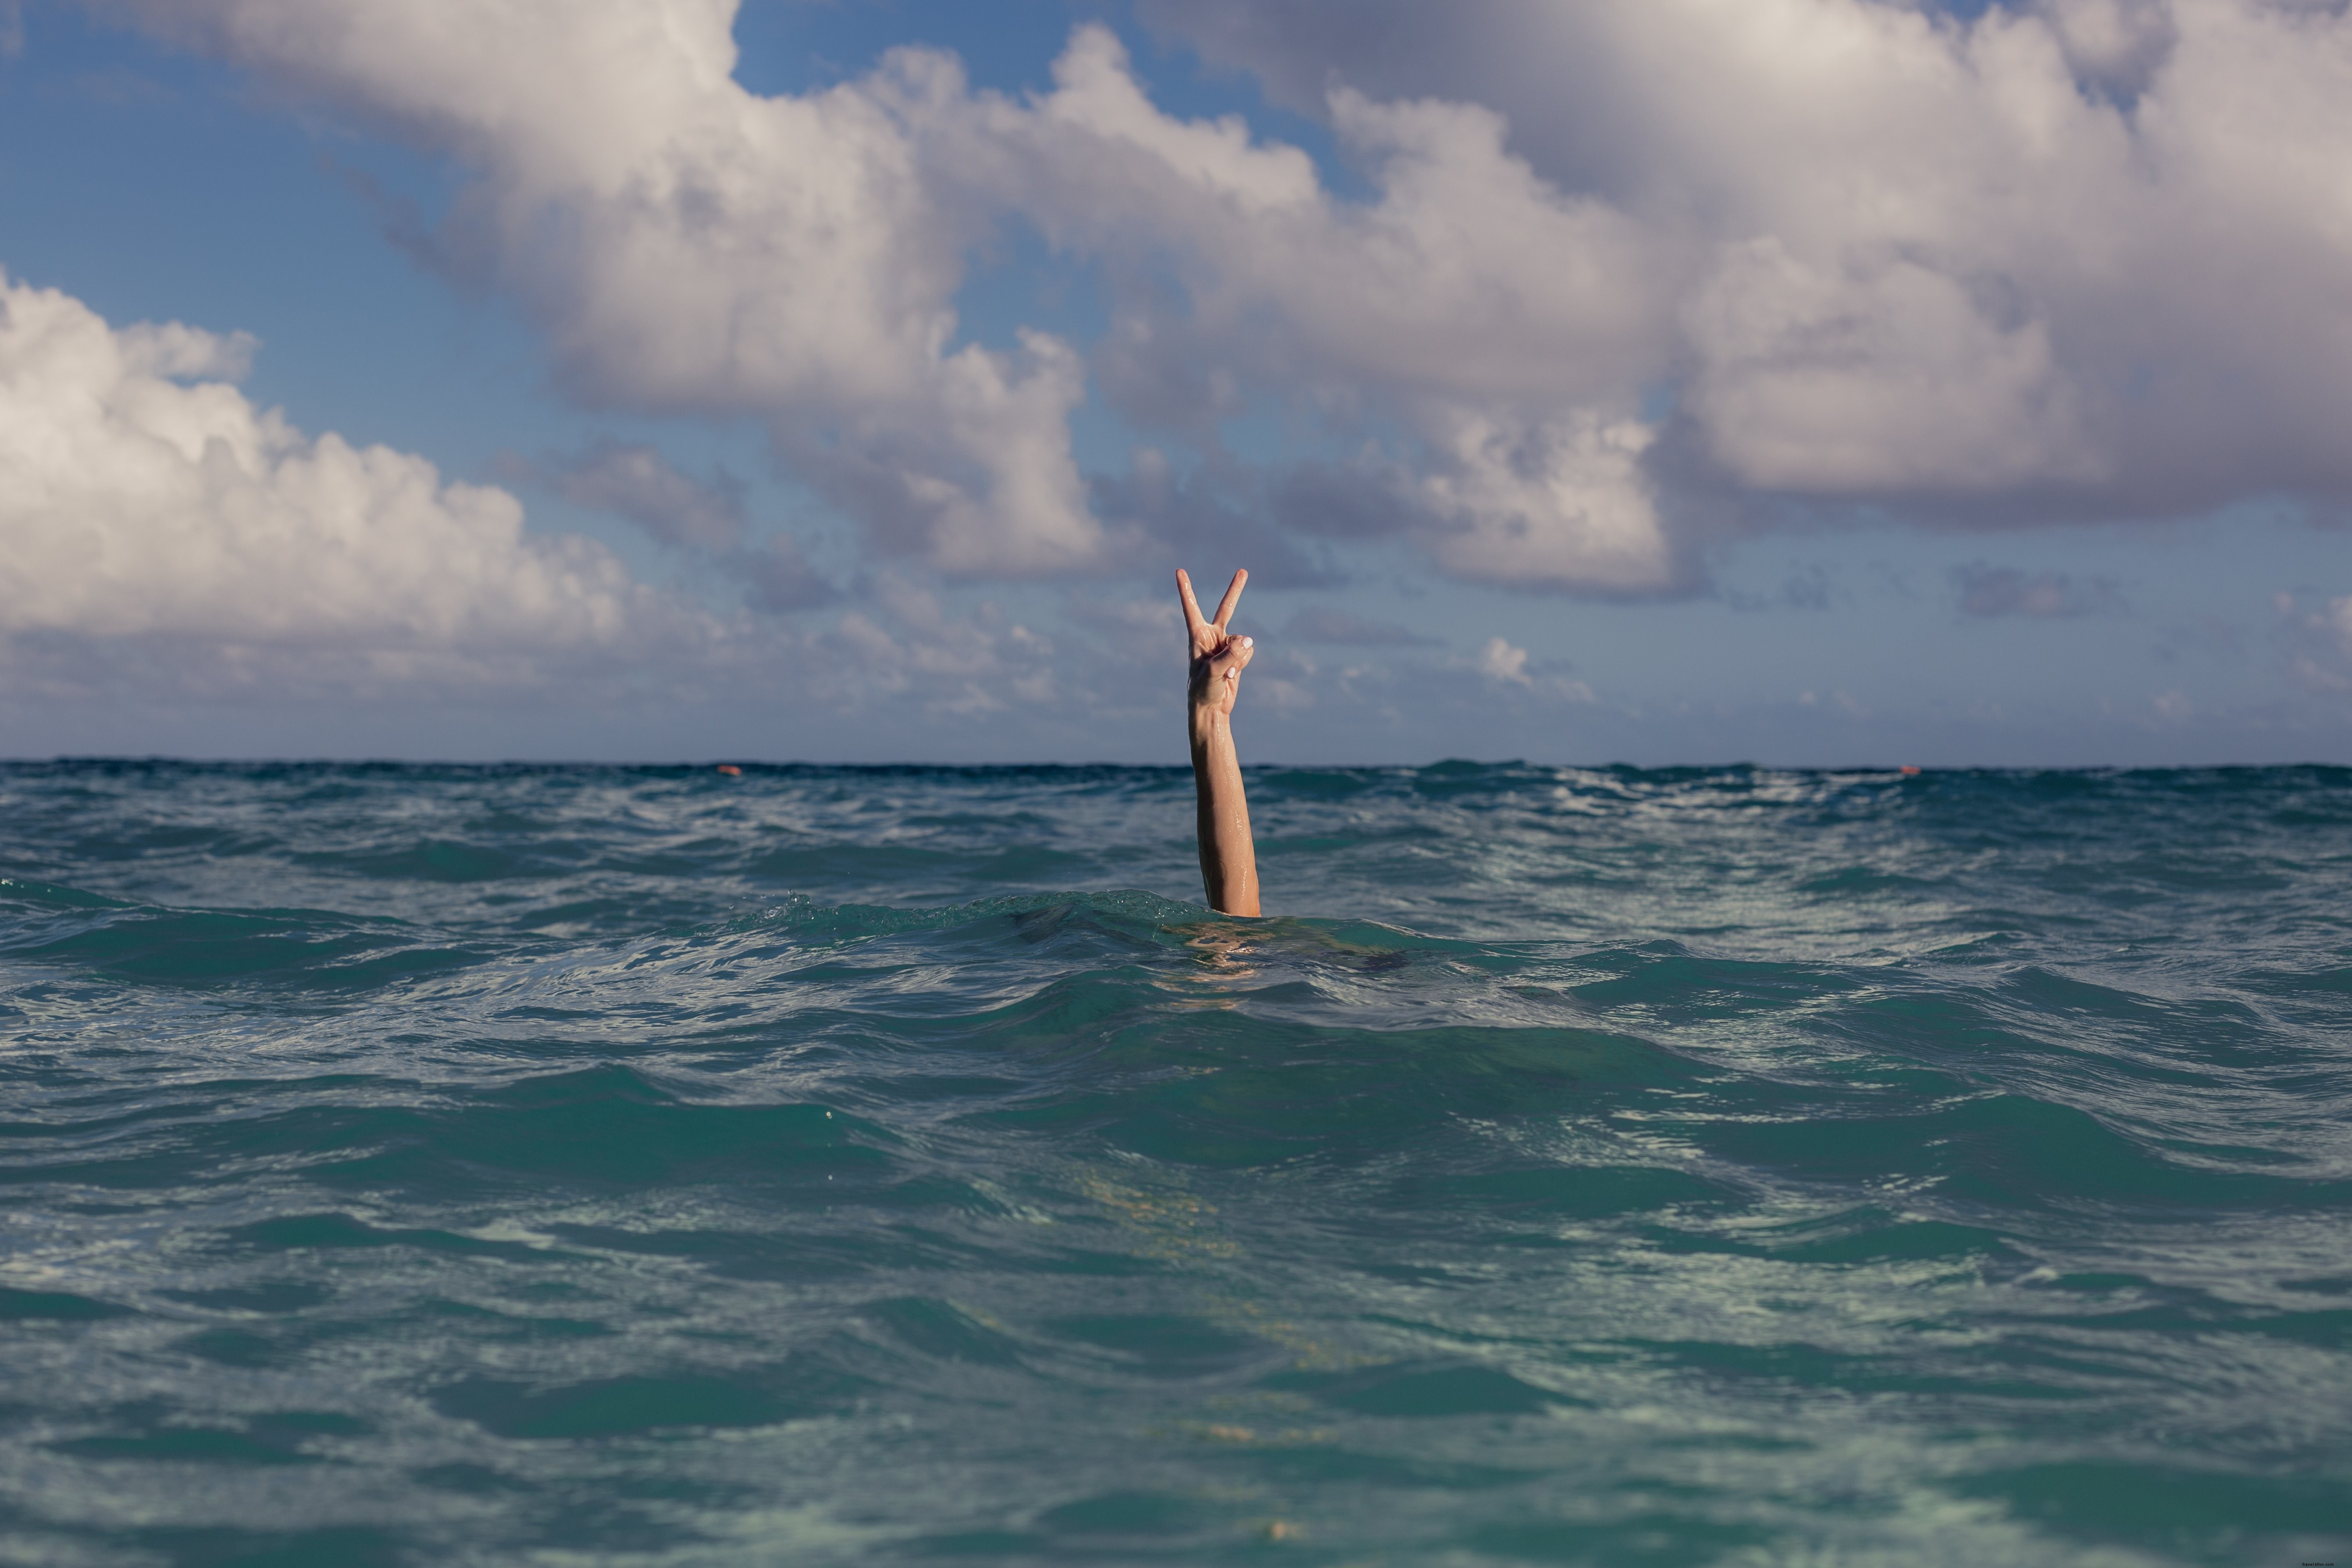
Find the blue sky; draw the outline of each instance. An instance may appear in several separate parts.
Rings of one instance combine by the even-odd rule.
[[[1179,762],[1179,653],[1165,573],[1255,573],[1238,621],[1265,644],[1238,715],[1245,760],[2073,764],[2352,760],[2352,584],[2333,409],[2352,388],[2352,215],[2337,171],[2352,148],[2352,20],[2247,0],[2088,0],[1944,15],[1860,0],[1759,0],[1740,26],[1697,29],[1706,0],[1629,7],[1402,5],[991,5],[602,0],[510,6],[498,33],[457,0],[35,1],[0,62],[1,383],[0,715],[6,753]]]

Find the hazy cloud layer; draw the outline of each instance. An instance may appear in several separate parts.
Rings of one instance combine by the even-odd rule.
[[[2017,568],[1978,563],[1956,568],[1952,574],[1963,615],[1979,618],[2019,616],[2042,618],[2073,616],[2118,611],[2125,607],[2118,586],[2107,579],[2085,579],[2061,573],[2031,574]]]
[[[710,563],[725,576],[744,585],[747,603],[755,609],[780,614],[815,608],[835,602],[841,595],[807,560],[796,537],[781,531],[756,542],[747,541],[746,486],[723,469],[705,480],[678,470],[656,447],[604,437],[577,454],[534,464],[514,459],[509,466],[516,478],[543,482],[568,501],[625,518],[663,545]]]
[[[1123,540],[1124,565],[1131,571],[1147,567],[1161,576],[1177,565],[1213,561],[1248,562],[1255,582],[1275,588],[1334,586],[1346,580],[1328,550],[1265,525],[1269,505],[1264,475],[1232,460],[1199,463],[1181,472],[1158,447],[1143,447],[1131,451],[1125,473],[1094,476],[1090,488],[1094,509]]]
[[[1431,645],[1435,640],[1420,636],[1405,626],[1391,622],[1360,616],[1332,607],[1306,608],[1291,618],[1283,635],[1297,642],[1339,646],[1369,647],[1408,647]]]
[[[626,443],[605,437],[578,455],[549,462],[542,472],[549,485],[570,501],[625,517],[663,544],[712,552],[730,551],[741,542],[745,522],[743,483],[723,473],[709,480],[699,480],[677,469],[656,447],[641,443]]]

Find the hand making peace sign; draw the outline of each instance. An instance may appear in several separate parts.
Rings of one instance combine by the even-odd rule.
[[[1257,918],[1261,909],[1244,785],[1230,721],[1241,672],[1254,657],[1254,639],[1232,635],[1227,627],[1247,579],[1246,570],[1235,572],[1212,622],[1202,615],[1188,574],[1181,569],[1175,574],[1187,624],[1191,657],[1188,730],[1196,785],[1197,826],[1204,891],[1211,908],[1228,914]]]
[[[1203,618],[1187,573],[1179,568],[1176,578],[1187,622],[1191,658],[1190,700],[1193,713],[1229,718],[1237,694],[1239,675],[1254,657],[1254,640],[1246,637],[1235,637],[1229,634],[1227,626],[1248,577],[1246,570],[1236,571],[1219,605],[1213,620]]]

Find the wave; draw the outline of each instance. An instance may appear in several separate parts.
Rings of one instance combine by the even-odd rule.
[[[2330,1414],[2352,1387],[2352,1059],[2341,888],[2352,858],[2352,773],[2320,769],[2080,774],[1595,769],[1465,763],[1252,772],[1274,918],[1240,921],[1198,905],[1185,776],[1174,770],[509,769],[74,764],[0,769],[14,832],[0,865],[0,1180],[10,1198],[0,1310],[15,1401],[0,1413],[8,1555],[59,1561],[740,1560],[1223,1561],[1252,1552],[1397,1561],[1906,1560],[2069,1563],[2326,1557],[2345,1468]]]

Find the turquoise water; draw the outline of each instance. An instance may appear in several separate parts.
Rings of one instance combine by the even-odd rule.
[[[1511,765],[1253,773],[1268,921],[1231,922],[1196,907],[1189,774],[1160,770],[452,768],[68,763],[0,767],[0,1562],[33,1563],[2302,1563],[2352,1552],[2352,777],[2318,768],[2093,774],[1577,771]]]

